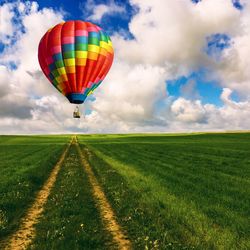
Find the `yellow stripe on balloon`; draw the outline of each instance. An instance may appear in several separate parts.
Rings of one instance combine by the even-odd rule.
[[[113,53],[114,50],[113,49],[112,42],[110,41],[108,41],[109,49],[108,51],[111,53]]]
[[[76,58],[83,59],[87,58],[87,56],[88,52],[86,51],[76,51],[75,54]]]
[[[107,45],[108,44],[104,41],[100,41],[100,46],[101,48],[105,48]]]
[[[98,53],[95,53],[90,51],[88,54],[88,59],[95,60],[97,60],[98,56]]]
[[[93,44],[89,45],[88,46],[88,52],[92,52],[99,53],[100,47],[96,45],[91,45]]]
[[[100,41],[100,47],[105,49],[109,52],[111,53],[113,50],[112,49],[112,45],[109,45],[109,43],[102,41]]]
[[[60,67],[62,68],[58,68],[57,70],[60,75],[62,75],[66,74],[65,67]]]
[[[107,56],[108,53],[106,49],[104,48],[100,48],[99,54],[104,55],[102,56]]]
[[[65,66],[75,66],[75,58],[72,58],[68,59],[64,59],[64,62]]]
[[[108,46],[110,47],[107,48],[107,50],[109,53],[113,53],[113,47]]]

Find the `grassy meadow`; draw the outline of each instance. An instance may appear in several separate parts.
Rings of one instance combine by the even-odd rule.
[[[7,235],[17,229],[21,219],[24,215],[27,209],[33,201],[36,193],[41,187],[48,177],[51,170],[58,160],[66,144],[70,138],[69,136],[36,136],[0,136],[0,216],[0,239],[3,239]]]
[[[199,133],[195,134],[168,134],[90,135],[78,135],[77,139],[83,151],[87,147],[90,153],[87,157],[95,175],[116,215],[116,219],[127,234],[134,249],[250,249],[250,133]],[[44,208],[43,214],[36,226],[36,235],[29,249],[117,249],[112,243],[111,236],[106,230],[96,204],[88,178],[80,162],[76,147],[73,143],[66,156]],[[63,136],[0,136],[0,240],[5,238],[19,226],[20,220],[34,200],[35,195],[48,177],[70,139],[70,135]]]
[[[134,244],[136,249],[152,248],[185,249],[250,249],[250,243],[250,159],[250,134],[217,134],[173,135],[142,135],[80,136],[79,139],[83,146],[90,148],[92,152],[90,162],[117,214],[119,222],[125,227]]]

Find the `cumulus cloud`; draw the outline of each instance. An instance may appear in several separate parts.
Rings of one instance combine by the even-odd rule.
[[[32,105],[28,99],[24,96],[21,96],[9,94],[9,95],[5,97],[0,99],[0,103],[1,107],[0,112],[0,117],[10,117],[19,119],[23,120],[22,119],[32,118],[31,111],[33,106]]]
[[[174,101],[171,107],[171,110],[175,118],[179,121],[193,123],[205,123],[206,121],[206,111],[204,107],[202,105],[200,100],[193,101],[187,100],[181,97]]]
[[[2,65],[0,65],[0,98],[1,98],[8,94],[10,90],[11,80],[11,73],[8,69],[8,68]]]
[[[30,70],[28,71],[40,70],[37,58],[37,50],[39,42],[44,33],[50,28],[63,20],[63,13],[61,13],[49,8],[43,8],[42,10],[38,10],[38,4],[35,2],[27,2],[25,8],[25,14],[21,15],[20,17],[24,31],[18,38],[16,44],[6,47],[6,48],[1,56],[0,63],[5,64],[9,62],[13,62],[19,66],[17,70]]]
[[[224,103],[225,104],[230,107],[238,109],[242,108],[242,109],[248,106],[248,102],[247,101],[243,102],[237,102],[233,101],[231,97],[233,92],[231,89],[227,88],[223,88],[223,91],[221,95],[221,99]]]
[[[249,57],[250,53],[250,49],[248,45],[250,42],[250,5],[248,1],[241,1],[243,8],[239,13],[240,15],[238,19],[236,27],[237,27],[238,31],[231,34],[230,39],[230,46],[227,46],[221,53],[219,59],[213,61],[211,65],[214,72],[214,76],[219,80],[221,86],[225,88],[229,88],[237,92],[240,96],[246,100],[250,98],[250,61]]]
[[[203,131],[216,130],[220,131],[231,130],[236,130],[249,129],[250,119],[250,101],[240,102],[236,102],[232,100],[231,96],[233,91],[225,87],[222,92],[220,97],[224,104],[219,108],[212,104],[203,104],[198,100],[188,100],[183,98],[179,98],[172,103],[171,108],[174,118],[171,127],[178,131],[193,131],[198,130]]]
[[[41,72],[37,59],[37,49],[39,40],[48,28],[62,21],[65,13],[48,8],[39,9],[37,2],[19,2],[1,6],[8,9],[9,16],[5,19],[5,24],[11,26],[9,35],[5,32],[1,37],[7,41],[0,58],[0,107],[0,133],[44,133],[85,132],[91,133],[112,132],[192,131],[203,130],[249,129],[250,119],[250,85],[249,64],[250,52],[248,48],[250,41],[250,8],[248,2],[244,3],[244,10],[238,11],[229,0],[204,0],[195,4],[191,1],[154,0],[130,0],[130,4],[138,10],[129,23],[129,31],[134,39],[129,39],[125,36],[123,31],[117,31],[112,37],[113,44],[115,49],[115,60],[112,68],[104,82],[95,92],[92,98],[88,98],[82,110],[86,115],[80,120],[72,120],[72,111],[74,107],[62,96],[58,93]],[[182,96],[175,98],[168,95],[166,87],[166,80],[175,79],[183,75],[188,75],[201,67],[205,67],[212,73],[211,77],[217,79],[224,88],[221,95],[222,105],[218,106],[211,104],[202,103],[201,98],[197,90],[195,81],[191,80],[181,87],[180,92]],[[103,4],[94,4],[94,0],[89,0],[87,6],[80,6],[87,11],[85,15],[91,20],[100,22],[105,15],[121,14],[125,13],[125,8],[118,5],[113,1]],[[231,38],[230,45],[223,50],[220,57],[210,57],[206,52],[207,38],[215,34],[226,34]],[[18,13],[19,23],[22,27],[21,32],[13,25],[13,18],[11,14],[13,9]],[[243,100],[237,102],[233,101],[231,97],[235,90]],[[11,43],[6,40],[13,41],[12,36],[16,42]]]
[[[21,91],[16,91],[16,87],[15,85],[16,83],[14,78],[13,80],[13,72],[9,70],[6,66],[0,65],[0,108],[1,106],[0,113],[0,117],[13,117],[21,119],[29,118],[33,117],[31,115],[32,104],[29,97],[26,96],[25,93],[19,92]]]
[[[125,7],[118,5],[113,1],[115,0],[110,0],[108,4],[96,4],[94,0],[88,0],[85,4],[81,4],[81,8],[85,17],[87,17],[88,20],[91,20],[95,22],[99,22],[105,15],[110,15],[125,14]],[[91,14],[87,15],[86,15],[86,12]]]
[[[166,73],[163,68],[155,67],[148,65],[136,65],[135,67],[123,62],[115,62],[111,71],[104,84],[100,88],[96,95],[96,99],[92,105],[93,109],[105,116],[118,120],[125,120],[134,123],[143,121],[153,119],[153,112],[155,101],[165,97],[165,88],[164,81],[166,78]]]
[[[134,0],[130,3],[139,8],[139,12],[133,17],[129,25],[130,31],[135,38],[131,40],[125,39],[123,35],[119,33],[115,34],[112,38],[116,49],[116,58],[118,58],[115,69],[111,71],[107,79],[108,85],[114,91],[112,96],[109,95],[110,92],[104,87],[101,95],[97,95],[96,102],[93,103],[93,109],[97,110],[99,114],[104,113],[108,117],[116,118],[117,121],[126,121],[130,129],[135,128],[143,120],[143,124],[140,129],[145,129],[147,123],[151,120],[155,120],[155,125],[158,129],[157,122],[165,118],[165,130],[174,129],[170,125],[178,122],[180,128],[189,129],[188,125],[195,124],[195,129],[215,129],[219,128],[210,117],[212,113],[208,109],[212,107],[216,110],[219,110],[216,106],[208,104],[208,106],[202,104],[200,100],[200,96],[196,88],[196,83],[192,80],[182,87],[180,91],[184,98],[180,98],[171,104],[171,98],[166,95],[165,86],[164,82],[168,79],[184,74],[187,74],[203,65],[208,67],[209,69],[216,70],[213,60],[205,52],[206,43],[208,37],[214,34],[225,33],[233,37],[240,34],[239,28],[241,25],[241,13],[233,6],[232,2],[225,0],[219,2],[214,0],[208,1],[204,0],[195,5],[190,1],[163,1],[146,1]],[[145,88],[141,88],[139,93],[133,91],[131,98],[127,96],[126,91],[130,93],[130,84],[127,82],[129,73],[124,70],[126,64],[129,65],[129,72],[137,72],[138,66],[142,66],[140,77],[144,79],[143,65],[150,65],[155,69],[165,71],[160,80],[152,73],[152,79],[146,80]],[[118,81],[125,86],[122,90],[123,95],[120,95],[112,81],[119,86]],[[161,112],[154,112],[159,108],[157,104],[163,97],[165,93],[165,102],[161,103]],[[118,73],[118,76],[125,75],[125,79],[117,79],[114,73]],[[118,105],[111,105],[116,103],[116,94],[119,99]],[[158,95],[152,91],[158,89],[161,94]],[[221,109],[218,113],[221,117],[224,110]],[[228,111],[228,103],[224,102],[225,108]],[[147,89],[150,90],[151,95],[147,95]],[[164,109],[171,113],[164,112]],[[238,115],[241,110],[237,110]],[[135,78],[132,83],[135,84]],[[171,5],[171,9],[167,7]],[[137,82],[136,85],[141,86]],[[137,100],[135,105],[134,100]]]
[[[217,108],[216,106],[212,105],[205,105],[206,110],[209,114],[209,118],[207,127],[212,127],[221,130],[239,130],[243,129],[247,130],[249,129],[250,119],[250,101],[240,102],[236,102],[231,99],[232,92],[233,91],[227,88],[224,88],[222,94],[221,93],[221,98],[224,103],[223,107]]]
[[[230,1],[226,0],[216,1],[217,0],[202,1],[197,4],[195,4],[190,1],[174,1],[168,0],[164,1],[158,0],[153,1],[145,0],[131,0],[131,3],[139,9],[139,12],[134,16],[129,24],[130,31],[135,38],[129,41],[125,40],[119,34],[113,38],[115,46],[127,49],[118,49],[117,55],[133,63],[148,63],[156,65],[162,65],[167,66],[175,72],[184,73],[190,70],[196,69],[202,64],[209,63],[209,59],[204,52],[204,48],[206,45],[206,37],[215,33],[220,33],[229,32],[233,34],[238,30],[236,28],[239,21],[239,11],[235,9]]]
[[[8,44],[10,41],[10,37],[13,35],[14,31],[14,25],[12,22],[13,16],[14,18],[14,13],[13,8],[11,4],[5,4],[1,6],[0,7],[0,42],[4,44]]]
[[[18,123],[20,118],[20,124],[22,124],[26,118],[30,124],[35,125],[32,119],[34,111],[39,108],[35,100],[37,98],[41,98],[42,95],[50,94],[53,88],[48,84],[46,82],[45,77],[41,73],[37,58],[37,51],[39,40],[47,29],[59,22],[62,21],[63,17],[62,13],[45,8],[39,11],[37,2],[27,2],[23,3],[17,2],[18,3],[4,4],[1,8],[6,9],[6,5],[11,10],[20,11],[17,18],[20,22],[17,26],[12,29],[13,32],[9,35],[11,40],[16,35],[15,30],[21,24],[24,31],[18,34],[18,39],[12,44],[7,44],[1,54],[0,65],[0,107],[1,105],[0,116],[2,117],[0,125],[4,127],[4,123],[9,122],[11,118],[15,119],[13,126]],[[9,22],[13,25],[13,15]],[[16,131],[20,130],[20,126],[16,126]],[[16,65],[13,69],[11,66],[12,64]],[[3,118],[8,118],[7,120]]]

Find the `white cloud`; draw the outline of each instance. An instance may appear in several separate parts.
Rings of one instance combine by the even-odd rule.
[[[206,37],[215,33],[223,33],[225,32],[234,33],[238,30],[236,28],[239,21],[239,11],[235,9],[230,1],[226,0],[205,0],[196,5],[190,1],[175,1],[167,0],[163,1],[159,0],[152,1],[146,0],[132,0],[131,2],[138,7],[140,11],[135,15],[129,25],[130,31],[136,39],[128,41],[123,39],[119,34],[113,38],[114,43],[118,48],[117,53],[119,57],[134,63],[147,63],[166,66],[173,70],[173,72],[184,73],[184,74],[190,70],[196,69],[202,64],[208,64],[210,60],[204,52],[204,48],[206,45]]]
[[[206,122],[206,111],[199,100],[193,101],[187,100],[181,97],[174,101],[171,107],[171,110],[174,116],[178,121],[192,123],[202,123]]]
[[[176,131],[203,131],[216,130],[220,131],[231,130],[242,130],[240,129],[248,130],[250,122],[250,101],[240,102],[236,102],[231,99],[232,92],[233,91],[227,88],[224,88],[221,94],[221,100],[223,101],[223,105],[221,107],[217,107],[212,104],[203,104],[198,100],[188,100],[183,98],[179,98],[171,104],[171,109],[174,115],[173,121],[170,126],[173,130],[174,127]]]
[[[10,90],[11,78],[11,72],[7,69],[8,68],[2,65],[0,65],[0,98],[1,98],[8,94]]]
[[[36,121],[32,118],[35,111],[39,106],[35,100],[35,99],[54,92],[52,87],[40,73],[35,75],[30,72],[40,72],[40,68],[37,57],[37,52],[39,41],[42,36],[49,28],[62,20],[63,16],[61,13],[45,8],[39,11],[38,10],[38,4],[35,2],[29,2],[21,3],[17,2],[12,4],[10,8],[18,10],[22,13],[18,16],[20,23],[17,25],[22,25],[25,33],[19,33],[17,38],[16,43],[7,45],[1,55],[0,64],[0,107],[1,105],[0,117],[7,117],[5,118],[1,118],[0,127],[5,127],[5,123],[9,123],[10,119],[13,119],[13,124],[16,128],[7,128],[7,130],[20,131],[20,126],[15,125],[19,123],[22,124],[26,118],[28,124],[29,123],[35,125]],[[8,69],[11,62],[17,63],[17,68],[12,70]],[[10,40],[16,35],[14,30],[10,36]],[[39,124],[44,117],[41,114]],[[32,128],[29,132],[33,132]]]
[[[82,10],[85,17],[87,17],[88,20],[91,20],[95,22],[99,22],[105,15],[112,15],[121,14],[125,14],[125,7],[118,5],[113,1],[115,0],[110,0],[108,4],[96,4],[94,0],[88,0],[86,3],[81,5]],[[91,14],[87,15],[86,15],[86,12]]]
[[[166,73],[163,68],[155,67],[148,65],[140,65],[132,66],[127,63],[117,61],[115,62],[111,71],[107,78],[96,94],[96,100],[92,103],[92,108],[105,117],[117,120],[123,120],[134,123],[153,118],[153,111],[155,102],[159,99],[164,98]]]
[[[242,1],[244,9],[239,12],[240,16],[236,26],[239,31],[231,34],[231,46],[223,50],[222,54],[219,61],[214,61],[212,65],[214,72],[215,77],[219,78],[221,87],[229,88],[237,92],[240,96],[246,100],[250,98],[250,49],[249,45],[250,41],[250,5],[249,1]]]
[[[249,99],[250,91],[249,76],[250,54],[249,48],[250,36],[250,9],[249,5],[241,12],[234,8],[230,0],[203,0],[196,5],[190,1],[154,0],[131,0],[132,5],[137,6],[138,10],[129,24],[129,30],[135,38],[131,41],[124,37],[123,31],[115,34],[112,38],[115,50],[115,60],[110,72],[103,83],[94,93],[94,101],[87,100],[82,109],[92,110],[79,121],[72,118],[73,105],[69,104],[65,97],[60,95],[42,74],[37,59],[37,49],[39,40],[48,28],[60,22],[64,16],[63,12],[47,8],[39,9],[36,2],[18,2],[15,9],[19,11],[20,23],[24,29],[24,33],[18,33],[16,42],[5,47],[0,60],[0,102],[0,133],[19,133],[108,132],[178,131],[245,129],[249,129],[250,121],[250,104]],[[223,105],[218,107],[213,104],[203,104],[195,88],[195,82],[189,81],[181,90],[183,96],[175,99],[167,94],[166,87],[166,80],[177,78],[183,74],[188,75],[201,67],[206,67],[213,73],[211,77],[220,77],[220,83],[224,88],[221,95]],[[225,33],[231,36],[233,41],[233,47],[224,50],[220,61],[215,61],[205,53],[206,38],[215,33]],[[95,21],[99,21],[106,15],[123,14],[126,8],[116,5],[113,0],[106,4],[93,5],[94,1],[89,1],[90,5],[82,8],[87,8],[86,16]],[[231,99],[232,90],[245,97],[244,101],[236,102]],[[10,62],[14,62],[18,65],[16,69],[10,68]],[[12,30],[9,40],[17,30]],[[12,24],[12,16],[7,23]]]
[[[1,6],[0,7],[0,42],[6,44],[8,44],[10,41],[10,37],[13,35],[14,31],[14,25],[12,22],[12,18],[14,17],[14,13],[12,4],[5,4]]]
[[[224,103],[225,104],[230,107],[237,109],[243,109],[249,106],[248,102],[247,101],[243,102],[236,102],[231,99],[231,98],[233,92],[232,90],[228,88],[224,88],[222,93],[221,95],[221,99]]]
[[[6,63],[12,61],[19,65],[18,70],[26,71],[26,70],[30,71],[41,70],[38,62],[37,55],[38,45],[41,38],[46,31],[53,26],[63,20],[63,16],[62,13],[54,11],[51,9],[45,8],[39,11],[37,3],[33,2],[32,3],[27,2],[26,10],[26,14],[21,17],[21,21],[25,32],[21,34],[18,38],[17,42],[12,46],[7,47],[4,52],[0,59],[0,63]]]
[[[209,114],[208,127],[216,128],[222,130],[238,130],[242,129],[249,130],[250,120],[250,101],[240,102],[236,102],[231,99],[232,90],[225,88],[223,91],[221,95],[221,99],[223,100],[224,104],[222,107],[218,108],[213,105],[206,105],[206,109]]]

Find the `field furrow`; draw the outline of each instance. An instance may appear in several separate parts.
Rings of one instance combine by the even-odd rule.
[[[17,142],[13,136],[3,136],[0,145],[0,194],[0,242],[16,230],[20,226],[20,222],[27,212],[27,210],[34,201],[37,193],[41,188],[58,160],[64,149],[69,137],[60,138],[60,143],[57,144],[56,137],[50,137],[51,148],[47,145],[43,145],[43,139],[41,136],[39,140],[35,140],[31,137],[28,138],[19,136]],[[29,145],[27,142],[32,141],[33,145]]]
[[[73,142],[60,161],[61,167],[54,167],[65,149],[70,136],[0,136],[0,240],[13,239],[11,249],[18,249],[14,244],[28,238],[28,249],[58,249],[62,250],[75,249],[139,249],[238,249],[250,249],[250,133],[208,134],[196,133],[198,134],[144,135],[78,135]]]
[[[249,231],[250,177],[250,152],[249,133],[244,137],[240,135],[208,135],[180,136],[144,136],[111,136],[110,138],[98,136],[80,137],[80,141],[91,149],[93,156],[90,161],[96,175],[103,186],[108,198],[118,215],[119,222],[125,227],[136,249],[152,248],[156,245],[161,249],[191,248],[208,249],[247,249],[250,243],[249,238]]]
[[[12,235],[6,240],[6,244],[3,249],[10,250],[14,249],[16,250],[21,249],[19,250],[25,249],[31,244],[36,234],[35,229],[35,225],[38,221],[43,211],[44,207],[46,203],[51,190],[56,180],[59,171],[67,153],[71,143],[70,143],[65,150],[57,163],[50,174],[49,178],[47,179],[42,188],[38,193],[32,206],[28,209],[27,213],[24,218],[22,218],[19,229]]]
[[[87,159],[90,154],[88,148],[85,148],[83,152],[81,150],[78,143],[76,145],[83,166],[88,176],[88,178],[93,190],[93,195],[97,204],[104,224],[108,232],[112,235],[113,241],[113,246],[115,246],[119,249],[131,249],[131,244],[124,232],[121,228],[119,224],[117,222],[116,217],[111,206],[108,201],[100,185],[97,180]]]
[[[93,196],[92,189],[87,176],[81,164],[76,145],[74,143],[70,149],[53,188],[44,209],[43,215],[35,228],[37,233],[30,249],[66,249],[112,249],[112,239],[110,234],[103,225],[103,221],[99,212],[96,206],[96,202]]]

